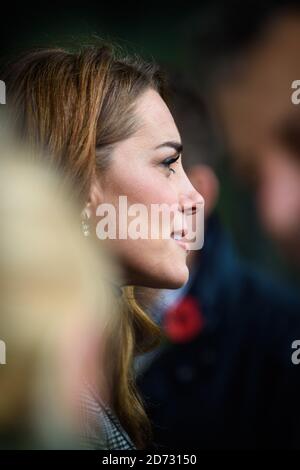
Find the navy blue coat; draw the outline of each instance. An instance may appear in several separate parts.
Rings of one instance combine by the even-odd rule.
[[[139,387],[145,402],[148,414],[153,424],[154,444],[157,448],[233,449],[300,448],[300,366],[293,365],[291,358],[293,351],[291,347],[293,341],[300,338],[300,306],[298,298],[280,284],[259,273],[238,259],[228,237],[224,233],[218,220],[214,218],[210,221],[205,247],[200,254],[198,267],[186,294],[195,298],[199,306],[199,314],[204,318],[204,328],[193,340],[179,344],[167,344],[155,360],[139,379]]]

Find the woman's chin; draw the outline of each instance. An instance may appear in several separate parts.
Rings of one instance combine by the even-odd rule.
[[[123,267],[126,281],[126,285],[133,285],[153,288],[156,289],[177,289],[185,285],[189,278],[189,269],[186,263],[186,255],[176,251],[167,257],[160,254],[160,261],[157,262],[158,257],[148,256],[144,255],[142,259],[140,252],[140,260],[137,255],[135,258],[138,262],[133,264],[128,259],[124,260]]]
[[[189,276],[187,271],[187,275],[183,277],[169,280],[168,282],[167,280],[165,287],[162,288],[169,289],[177,289],[182,287],[187,283]]]
[[[165,271],[164,276],[161,275],[159,279],[156,280],[156,288],[163,289],[176,289],[180,288],[188,282],[189,276],[189,272],[188,268],[185,264],[184,266],[178,267],[174,266],[170,271]]]
[[[185,285],[189,278],[189,271],[187,265],[178,269],[174,266],[173,270],[161,272],[159,274],[149,275],[149,272],[143,276],[143,272],[135,273],[128,276],[127,282],[124,283],[124,285],[133,285],[143,287],[147,287],[157,289],[177,289]]]

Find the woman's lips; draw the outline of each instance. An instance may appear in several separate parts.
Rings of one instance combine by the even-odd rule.
[[[171,237],[174,241],[175,242],[183,249],[187,252],[189,251],[189,246],[188,242],[185,241],[182,235],[174,233],[173,234],[172,232]],[[185,237],[185,234],[184,235]]]

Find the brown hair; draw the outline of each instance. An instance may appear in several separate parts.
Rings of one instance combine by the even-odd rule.
[[[81,204],[86,204],[93,176],[105,170],[109,164],[110,156],[113,145],[131,135],[136,130],[135,103],[138,97],[149,88],[153,88],[164,97],[164,82],[156,66],[145,63],[139,59],[122,56],[119,48],[103,44],[99,46],[85,47],[75,53],[60,49],[39,50],[25,54],[7,68],[4,77],[7,88],[7,104],[12,113],[14,124],[22,137],[37,149],[46,151],[52,164],[63,172],[72,183]],[[135,300],[133,287],[126,287],[123,294],[124,306],[120,319],[121,324],[118,350],[111,376],[112,401],[113,407],[122,424],[139,448],[145,447],[150,434],[150,426],[134,384],[133,361],[134,354],[148,351],[156,345],[160,336],[159,330],[138,305]]]

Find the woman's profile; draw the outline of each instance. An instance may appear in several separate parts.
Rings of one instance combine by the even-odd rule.
[[[181,224],[185,212],[194,213],[203,201],[186,176],[182,164],[182,143],[176,125],[165,101],[165,83],[156,65],[123,55],[114,47],[102,44],[72,52],[61,49],[47,49],[26,53],[10,66],[4,76],[7,88],[7,105],[11,112],[13,122],[21,137],[35,149],[42,149],[47,153],[49,162],[71,181],[82,209],[82,225],[85,236],[97,238],[98,208],[105,204],[118,209],[120,196],[125,196],[129,206],[140,204],[146,209],[145,222],[153,204],[162,204],[176,209],[170,221],[168,237],[163,237],[160,225],[157,238],[112,237],[105,242],[122,269],[122,282],[115,288],[119,295],[120,313],[111,330],[106,349],[106,372],[108,392],[105,398],[94,388],[88,388],[85,399],[88,427],[86,437],[91,448],[99,448],[98,431],[105,429],[105,441],[101,443],[101,448],[116,449],[144,448],[149,441],[150,426],[135,386],[133,367],[133,357],[151,349],[157,344],[160,334],[158,327],[151,321],[134,300],[134,285],[156,288],[179,288],[188,280],[188,270],[186,260],[189,249],[186,231]],[[122,221],[117,217],[116,228],[118,234]],[[128,222],[133,217],[129,213]]]

